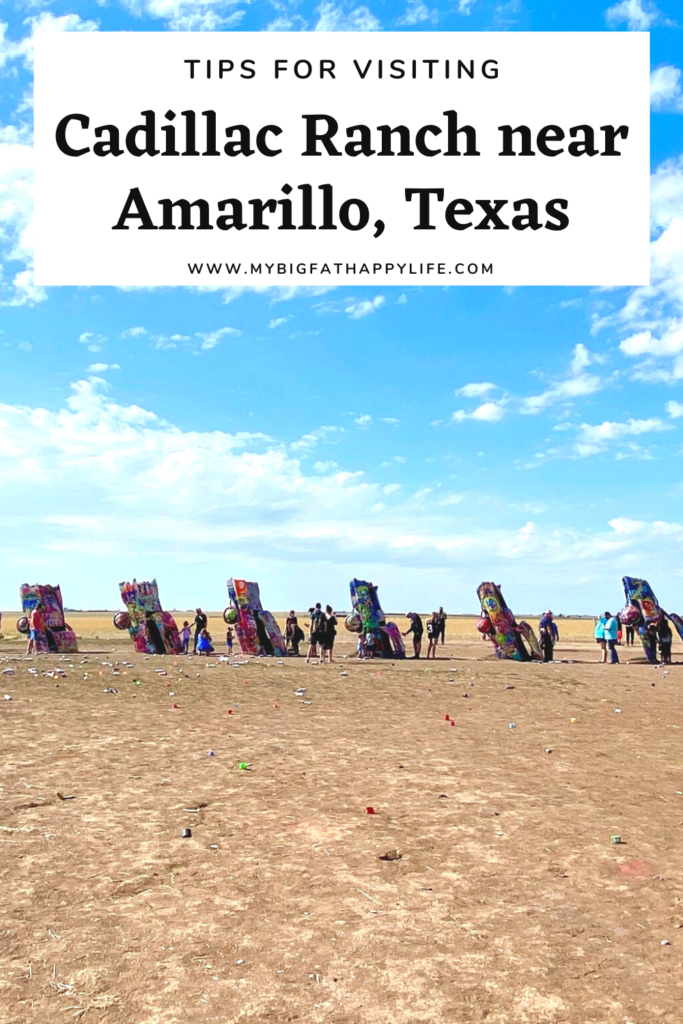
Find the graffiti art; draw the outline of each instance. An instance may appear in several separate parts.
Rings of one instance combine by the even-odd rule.
[[[17,630],[23,634],[28,634],[30,630],[29,620],[32,612],[40,605],[42,613],[42,628],[36,629],[35,642],[36,653],[78,653],[78,648],[75,633],[65,621],[62,596],[59,586],[23,584],[20,588],[20,596],[23,615],[17,620]]]
[[[179,654],[183,650],[177,626],[172,615],[162,609],[156,580],[149,582],[134,581],[119,584],[122,601],[126,607],[127,612],[118,612],[113,618],[114,626],[120,630],[128,630],[137,652],[152,654]]]
[[[224,619],[227,624],[235,627],[235,632],[243,654],[255,656],[271,656],[284,657],[286,653],[286,642],[273,615],[262,607],[258,583],[243,580],[229,579],[227,583],[230,605],[224,610]]]
[[[514,615],[507,605],[498,584],[484,581],[476,590],[481,606],[482,615],[477,624],[478,631],[490,639],[499,658],[521,661],[542,660],[542,654],[538,640],[531,626],[525,621],[516,622]]]
[[[371,582],[355,579],[350,582],[350,591],[353,612],[345,619],[345,628],[351,632],[366,635],[370,632],[378,642],[375,647],[385,658],[405,658],[405,646],[398,626],[392,622],[388,622],[380,605],[376,586]]]

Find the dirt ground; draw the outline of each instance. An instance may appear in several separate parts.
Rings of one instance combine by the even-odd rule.
[[[336,665],[321,667],[294,661],[147,657],[135,654],[126,634],[70,617],[83,638],[80,656],[25,660],[8,615],[0,654],[2,754],[0,788],[0,1017],[3,1024],[81,1021],[115,1024],[279,1024],[293,1021],[332,1024],[546,1024],[672,1024],[683,1019],[683,844],[681,648],[676,642],[671,671],[645,665],[637,648],[620,667],[596,665],[590,622],[564,627],[558,665],[521,665],[497,661],[466,620],[449,621],[450,638],[436,662],[355,662],[352,636],[340,635]]]

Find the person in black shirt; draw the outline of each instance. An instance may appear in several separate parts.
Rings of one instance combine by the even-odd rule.
[[[431,656],[434,661],[436,655],[436,649],[440,632],[440,621],[437,613],[434,611],[427,621],[427,629],[428,643],[427,660]]]
[[[326,618],[321,608],[321,604],[318,601],[311,613],[310,632],[310,645],[306,660],[308,663],[312,657],[319,657],[319,663],[322,663],[324,655],[323,648],[326,625]]]
[[[330,663],[334,660],[332,656],[338,622],[330,605],[326,605],[326,624],[321,656],[321,661]]]
[[[207,616],[203,613],[201,608],[199,606],[196,610],[196,615],[193,624],[195,628],[194,637],[194,646],[193,651],[196,655],[199,638],[203,630],[207,628],[208,622]]]
[[[440,636],[442,646],[445,642],[445,632],[447,615],[441,605],[437,614],[438,618],[438,623],[439,629],[437,639],[437,641]]]
[[[413,638],[414,658],[419,660],[420,656],[422,639],[424,631],[424,626],[421,618],[417,613],[409,612],[406,615],[411,624],[408,630],[401,635],[406,636],[412,632]]]
[[[292,655],[298,657],[299,655],[299,644],[301,639],[303,639],[303,634],[298,625],[298,618],[294,610],[291,610],[286,620],[285,633],[286,645],[291,648]]]
[[[660,660],[662,664],[671,664],[671,651],[673,636],[672,631],[668,622],[667,618],[663,615],[657,627],[657,634],[659,646]]]
[[[543,661],[548,663],[553,661],[554,647],[554,640],[550,622],[539,627],[540,640],[540,644],[543,655]]]

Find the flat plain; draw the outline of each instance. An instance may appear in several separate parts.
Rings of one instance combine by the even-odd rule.
[[[451,618],[437,661],[355,661],[354,637],[341,631],[332,666],[305,665],[304,659],[149,657],[134,653],[127,634],[114,631],[109,612],[68,615],[80,639],[80,655],[26,659],[8,612],[0,652],[3,763],[0,793],[0,1021],[6,1024],[84,1020],[106,1024],[278,1024],[295,1021],[334,1024],[470,1024],[665,1024],[681,1020],[683,928],[682,661],[678,641],[670,670],[645,665],[640,649],[620,648],[621,666],[598,665],[590,620],[560,620],[559,662],[547,665],[504,663],[477,637],[473,619]],[[223,622],[215,614],[209,623],[220,655],[225,655]]]

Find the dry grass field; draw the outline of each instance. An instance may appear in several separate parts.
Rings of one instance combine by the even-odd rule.
[[[644,664],[637,648],[620,667],[597,665],[590,621],[561,622],[560,664],[524,665],[497,661],[467,619],[449,619],[449,639],[435,662],[354,661],[352,636],[340,634],[335,665],[321,667],[298,660],[149,657],[135,654],[127,636],[112,629],[110,615],[67,616],[82,638],[80,656],[25,660],[9,614],[0,648],[2,743],[0,801],[0,1020],[4,1024],[96,1024],[396,1024],[676,1024],[682,1017],[683,823],[681,648],[676,641],[670,673]],[[211,621],[215,638],[224,639],[218,616]]]
[[[121,643],[122,633],[113,628],[114,611],[102,612],[68,612],[66,618],[79,637],[88,640],[104,640]],[[568,640],[590,640],[593,635],[593,621],[586,618],[557,619],[562,636]],[[448,634],[450,638],[461,640],[468,639],[477,640],[476,624],[477,616],[450,616],[448,623]],[[21,612],[3,612],[2,629],[6,641],[21,640],[14,627]],[[220,643],[224,638],[225,630],[221,611],[207,612],[209,619],[209,629],[214,639]],[[192,623],[195,614],[194,610],[181,611],[173,610],[172,614],[180,627],[185,619]],[[408,628],[408,623],[404,616],[389,614],[389,618],[397,623],[403,632]],[[288,612],[275,612],[275,616],[282,629]],[[528,620],[537,631],[538,618],[529,617]],[[306,613],[298,612],[300,623],[306,621]],[[429,613],[422,613],[425,619]]]

